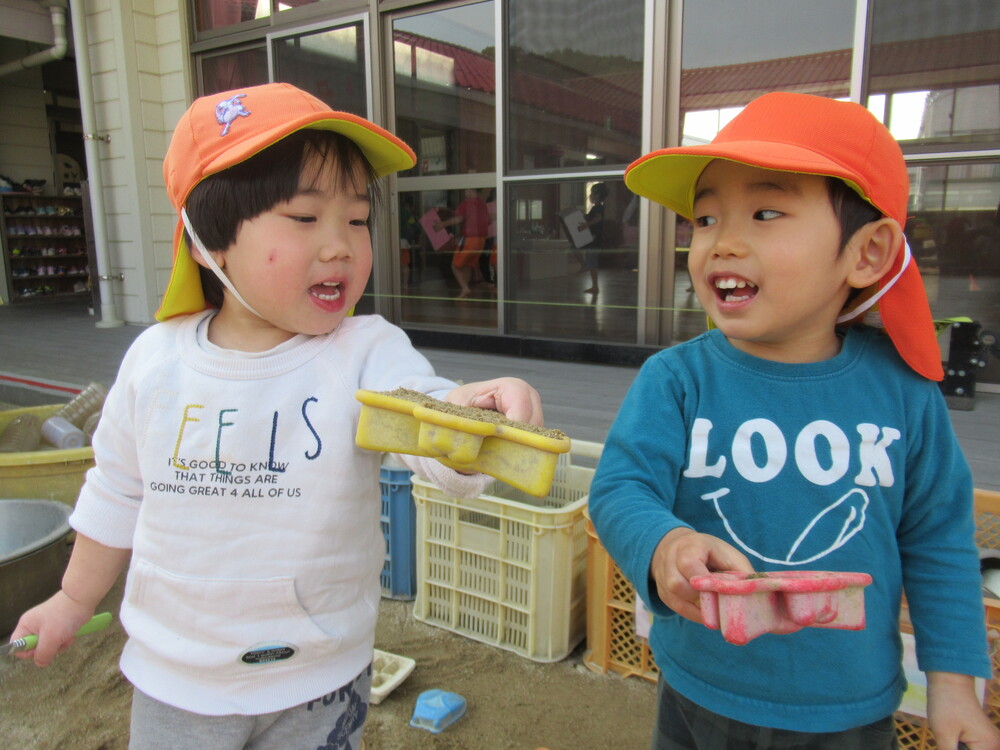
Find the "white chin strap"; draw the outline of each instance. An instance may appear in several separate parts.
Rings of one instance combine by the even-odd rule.
[[[264,319],[257,311],[244,300],[231,281],[219,266],[193,229],[189,218],[184,207],[180,213],[182,221],[189,236],[203,259],[213,273],[235,298],[240,303],[249,311],[258,317]]]
[[[835,322],[839,324],[855,319],[870,310],[879,300],[899,279],[912,261],[912,252],[904,236],[903,259],[899,270],[884,286],[854,309],[840,315]],[[881,325],[881,317],[873,311],[866,314],[864,322],[871,325]],[[870,316],[877,320],[869,320]]]

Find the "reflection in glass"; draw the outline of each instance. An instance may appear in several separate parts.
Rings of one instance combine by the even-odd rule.
[[[414,148],[418,158],[416,167],[402,176],[480,173],[495,171],[495,79],[493,2],[485,2],[393,20],[396,133]]]
[[[641,152],[644,3],[636,0],[609,3],[604,0],[512,0],[509,4],[509,75],[508,86],[509,170],[591,169],[631,163]]]
[[[497,293],[496,204],[494,191],[486,188],[468,188],[464,190],[439,190],[401,192],[399,202],[400,240],[399,255],[402,321],[418,325],[455,326],[495,329],[497,325],[496,301]]]
[[[682,48],[681,106],[684,145],[707,142],[752,99],[770,91],[794,91],[838,98],[848,97],[849,90],[855,9],[855,0],[835,0],[823,3],[800,3],[793,0],[761,0],[747,4],[734,4],[728,0],[700,0],[685,3]]]
[[[268,82],[267,54],[264,46],[223,54],[201,57],[202,91],[205,95]]]
[[[1000,44],[1000,4],[993,0],[955,0],[946,5],[930,0],[875,0],[872,27],[872,44],[869,65],[869,108],[884,121],[898,140],[928,143],[979,143],[993,145],[1000,134],[1000,85],[997,74]]]
[[[368,117],[365,59],[364,27],[358,23],[278,39],[274,42],[275,80],[294,84],[318,97],[334,109]]]
[[[729,0],[700,0],[684,4],[681,88],[681,122],[682,146],[709,142],[750,101],[769,91],[791,91],[845,99],[849,96],[855,10],[855,0],[833,0],[822,3],[801,3],[794,0],[762,0],[737,5]],[[666,303],[673,308],[673,342],[685,340],[705,331],[706,319],[691,288],[686,270],[687,254],[680,250],[675,257],[674,301]],[[686,248],[690,227],[678,216],[676,246]]]
[[[576,180],[520,184],[510,188],[508,203],[509,253],[506,269],[508,332],[525,336],[630,343],[636,342],[638,290],[638,240],[639,200],[620,181]]]
[[[986,330],[1000,333],[1000,162],[988,162],[915,167],[910,168],[911,193],[906,234],[922,273],[935,319],[965,315],[978,322]],[[1000,380],[1000,361],[992,359],[987,372],[981,373],[979,378],[993,382]]]
[[[277,0],[276,5],[276,10],[280,12],[290,10],[301,6],[314,4],[320,0]]]
[[[230,26],[270,16],[270,0],[195,0],[195,22],[197,31],[206,31]]]

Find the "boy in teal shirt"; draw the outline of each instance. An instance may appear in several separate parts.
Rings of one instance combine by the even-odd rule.
[[[888,130],[860,105],[807,95],[774,93],[756,99],[709,144],[659,150],[637,160],[625,173],[629,188],[668,207],[695,223],[688,264],[695,291],[717,329],[655,355],[643,366],[613,426],[590,493],[590,516],[603,543],[655,615],[650,640],[662,676],[654,749],[787,747],[872,750],[897,746],[892,718],[905,688],[898,623],[901,595],[905,587],[916,635],[918,662],[928,674],[929,720],[940,747],[999,748],[1000,736],[980,707],[973,676],[990,677],[974,530],[971,477],[935,381],[942,378],[940,355],[922,282],[902,233],[910,187],[903,155]],[[704,625],[692,577],[712,571],[859,571],[875,579],[865,591],[867,625],[861,632],[808,628],[790,634],[766,634],[738,647]]]

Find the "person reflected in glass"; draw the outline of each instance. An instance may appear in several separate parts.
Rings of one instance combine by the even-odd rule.
[[[605,246],[605,204],[608,194],[608,188],[605,182],[594,183],[590,190],[589,197],[592,207],[578,226],[579,230],[589,229],[594,239],[582,248],[581,256],[583,267],[590,275],[591,286],[583,292],[596,295],[599,291],[598,276],[597,272],[600,252]]]
[[[414,208],[413,196],[408,194],[401,197],[399,218],[400,224],[400,260],[401,282],[402,289],[409,289],[410,285],[411,268],[413,260],[413,251],[419,243],[419,226]]]
[[[455,211],[452,217],[435,223],[435,230],[450,226],[460,225],[462,234],[451,265],[453,274],[460,287],[458,298],[462,300],[471,296],[471,283],[478,270],[479,258],[486,245],[490,222],[489,210],[485,201],[480,195],[478,189],[468,187],[464,192],[464,198]]]

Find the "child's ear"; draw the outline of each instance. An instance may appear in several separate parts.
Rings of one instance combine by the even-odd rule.
[[[899,223],[893,219],[885,217],[860,227],[850,240],[845,252],[852,253],[854,259],[852,268],[848,275],[847,282],[852,287],[860,289],[867,288],[883,277],[889,270],[902,248],[903,233]]]
[[[192,244],[188,246],[192,259],[199,265],[206,269],[211,270],[209,265],[205,261],[201,250]],[[225,261],[225,252],[220,252],[213,255],[213,258],[220,268],[224,267]]]

